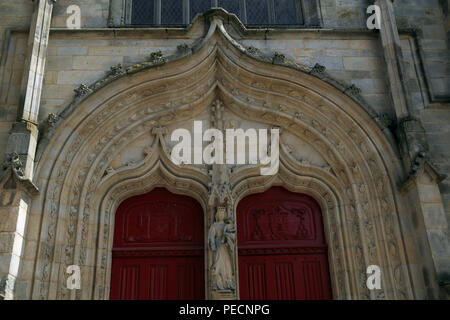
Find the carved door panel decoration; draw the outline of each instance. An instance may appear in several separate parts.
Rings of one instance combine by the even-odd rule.
[[[190,197],[173,194],[163,188],[158,188],[146,194],[127,199],[119,206],[115,219],[115,227],[110,299],[204,299],[204,258],[203,211],[200,205]]]
[[[285,300],[308,299],[331,299],[331,286],[328,268],[327,249],[324,233],[320,208],[316,201],[307,195],[292,193],[280,187],[274,187],[265,192],[248,196],[239,203],[237,211],[240,299],[281,299]]]

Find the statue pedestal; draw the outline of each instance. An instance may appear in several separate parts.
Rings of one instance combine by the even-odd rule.
[[[237,294],[235,290],[212,290],[211,293],[211,299],[216,300],[237,300]]]

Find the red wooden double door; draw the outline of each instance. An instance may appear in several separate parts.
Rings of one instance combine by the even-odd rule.
[[[148,193],[128,199],[119,206],[116,214],[110,299],[204,299],[204,235],[203,210],[195,200],[186,196],[172,194],[167,190],[159,188]],[[274,187],[263,193],[246,197],[238,204],[237,213],[240,299],[331,299],[331,292],[327,258],[327,247],[325,242],[321,215],[319,205],[310,197],[289,192],[282,188]]]

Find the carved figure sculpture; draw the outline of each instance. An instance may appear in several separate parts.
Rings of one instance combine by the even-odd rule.
[[[218,207],[216,214],[215,221],[211,226],[209,232],[208,241],[210,250],[213,252],[213,262],[211,267],[212,275],[212,289],[222,291],[235,290],[235,286],[233,276],[233,264],[235,241],[235,226],[231,219],[226,218],[226,212],[225,207]]]

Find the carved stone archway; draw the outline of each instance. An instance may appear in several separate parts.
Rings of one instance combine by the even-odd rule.
[[[33,285],[32,297],[43,299],[107,299],[108,293],[114,213],[121,200],[163,186],[174,192],[190,195],[198,200],[205,210],[205,229],[211,225],[219,200],[211,201],[211,190],[219,184],[227,190],[223,198],[229,200],[229,214],[234,217],[237,204],[245,195],[263,191],[273,185],[282,185],[289,190],[308,194],[315,198],[322,207],[330,253],[329,257],[334,297],[338,299],[414,298],[409,266],[416,258],[413,252],[406,254],[400,222],[403,199],[396,187],[403,173],[397,154],[383,131],[374,119],[376,114],[360,104],[360,97],[346,95],[353,90],[327,78],[320,66],[311,69],[289,62],[280,54],[270,58],[253,48],[244,48],[227,33],[219,16],[212,17],[208,34],[191,48],[182,45],[175,56],[166,58],[157,53],[152,54],[151,61],[126,68],[114,68],[106,78],[88,87],[81,87],[75,100],[53,122],[40,144],[35,179],[41,192],[32,202],[32,213],[42,215]],[[265,127],[278,126],[282,131],[279,173],[274,176],[260,176],[258,168],[249,166],[235,167],[227,173],[226,181],[215,180],[213,166],[175,166],[169,159],[169,133],[171,129],[185,126],[194,119],[208,120],[211,116],[211,105],[218,99],[222,100],[227,116],[220,121]],[[380,266],[384,276],[382,290],[370,292],[365,285],[366,267],[374,264]],[[66,287],[66,265],[80,264],[82,271],[82,289],[72,293]],[[207,294],[209,298],[221,298],[212,293],[207,270]],[[210,255],[206,254],[206,267],[210,265]],[[127,159],[130,153],[136,158]]]

